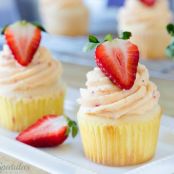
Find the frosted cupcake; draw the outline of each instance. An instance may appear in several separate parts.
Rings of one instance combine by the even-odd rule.
[[[88,33],[88,19],[89,15],[88,14],[88,10],[85,5],[84,5],[82,0],[40,0],[39,6],[41,18],[43,23],[47,30],[49,32],[53,34],[64,35],[76,36],[79,35],[84,35]]]
[[[81,96],[79,100],[80,108],[77,116],[85,154],[87,158],[88,158],[94,162],[99,163],[104,165],[117,166],[135,165],[150,160],[154,155],[156,148],[161,116],[161,108],[158,103],[159,97],[160,95],[155,84],[149,80],[149,76],[148,71],[144,65],[138,64],[139,58],[139,52],[137,46],[126,40],[115,39],[104,42],[98,45],[95,52],[96,58],[96,62],[98,66],[91,71],[87,73],[87,79],[86,88],[80,90]]]
[[[139,46],[141,57],[147,59],[161,59],[165,58],[165,49],[168,44],[169,44],[170,40],[170,38],[167,33],[165,29],[166,25],[171,21],[172,17],[171,10],[170,12],[168,1],[166,0],[155,0],[151,1],[141,0],[127,0],[124,6],[120,11],[118,18],[119,27],[119,31],[131,31],[133,36],[132,35],[131,41]]]
[[[8,26],[4,32],[6,42],[3,47],[3,49],[0,53],[0,125],[11,130],[20,131],[24,129],[34,122],[39,118],[47,114],[55,114],[59,115],[63,113],[64,93],[64,85],[61,80],[62,68],[61,63],[53,58],[50,52],[46,48],[39,46],[41,37],[41,31],[38,27],[24,21],[20,21]]]

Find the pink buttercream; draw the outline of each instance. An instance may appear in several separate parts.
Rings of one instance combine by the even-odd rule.
[[[46,48],[42,47],[39,48],[35,54],[31,63],[27,66],[22,66],[15,60],[13,55],[11,51],[7,45],[4,45],[3,49],[0,53],[0,94],[7,95],[17,95],[22,94],[33,95],[31,94],[38,95],[46,95],[47,92],[50,93],[50,91],[57,90],[59,86],[59,82],[62,74],[62,68],[61,63],[53,58],[51,54]]]
[[[123,90],[114,85],[101,71],[99,68],[95,68],[87,74],[87,78],[86,89],[81,89],[81,97],[78,101],[81,105],[80,112],[87,113],[85,114],[105,117],[114,118],[118,118],[127,114],[142,114],[146,112],[151,110],[154,106],[158,104],[159,97],[160,95],[155,84],[149,81],[149,76],[148,71],[144,65],[139,64],[135,82],[133,87],[129,90]]]

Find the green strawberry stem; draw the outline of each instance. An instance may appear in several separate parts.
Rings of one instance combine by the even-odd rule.
[[[67,122],[68,128],[66,134],[67,132],[67,136],[69,136],[70,132],[73,138],[76,137],[77,133],[78,135],[78,127],[76,122],[72,120],[66,115],[65,114],[63,115]]]
[[[107,34],[104,38],[103,41],[100,41],[97,37],[93,35],[89,35],[88,37],[88,41],[83,48],[83,51],[86,52],[90,51],[94,49],[99,45],[104,42],[108,41],[112,41],[113,40],[113,36],[111,34]],[[125,40],[129,39],[132,35],[131,32],[126,31],[122,33],[121,34],[118,38],[121,39]]]

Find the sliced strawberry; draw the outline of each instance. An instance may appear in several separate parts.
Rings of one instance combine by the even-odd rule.
[[[154,5],[155,5],[156,1],[157,0],[139,0],[145,5],[150,7]]]
[[[24,66],[27,66],[32,60],[35,53],[39,46],[41,38],[41,30],[37,27],[32,24],[25,21],[20,21],[6,27],[4,32],[7,43],[11,50],[15,58],[18,62],[20,64]]]
[[[63,117],[63,116],[58,117],[54,115],[47,115],[49,116],[45,116],[37,121],[36,123],[32,125],[28,128],[19,134],[16,138],[16,140],[35,147],[49,147],[56,146],[61,144],[67,139],[68,135],[67,133],[68,127],[67,123]]]
[[[129,89],[133,86],[136,76],[137,68],[139,60],[139,52],[138,47],[127,40],[113,39],[115,40],[105,42],[99,45],[96,49],[96,63],[100,68],[105,75],[115,84],[120,88],[123,89]]]

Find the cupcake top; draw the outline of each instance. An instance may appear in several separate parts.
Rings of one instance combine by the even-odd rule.
[[[131,115],[132,114],[136,115],[145,113],[151,110],[154,106],[158,104],[159,97],[160,95],[155,84],[149,80],[149,76],[147,68],[139,63],[135,82],[132,88],[128,90],[121,90],[118,86],[114,85],[108,77],[97,67],[95,68],[87,74],[87,78],[86,89],[81,89],[80,94],[81,92],[81,97],[78,102],[81,104],[81,111],[87,114],[112,118],[118,118],[122,116],[127,114]]]
[[[143,28],[143,29],[158,30],[164,30],[165,26],[170,22],[172,18],[172,14],[170,10],[169,11],[168,1],[166,0],[156,0],[152,3],[154,4],[149,5],[143,2],[147,0],[127,0],[124,7],[121,8],[118,18],[119,22],[119,27],[122,31],[122,29],[132,31],[136,31]]]
[[[143,64],[138,64],[139,58],[139,52],[137,47],[129,41],[125,40],[116,39],[99,44],[96,49],[96,62],[98,66],[91,71],[87,73],[87,80],[86,84],[87,88],[80,90],[81,97],[78,101],[81,106],[80,111],[86,114],[91,115],[117,119],[127,114],[131,115],[132,114],[137,115],[145,113],[153,108],[158,105],[158,101],[160,95],[155,84],[149,80],[149,74],[147,69]]]
[[[61,63],[53,58],[51,54],[47,49],[43,47],[39,47],[39,48],[35,54],[31,63],[26,67],[19,64],[14,58],[14,56],[11,51],[7,44],[3,45],[3,49],[0,53],[0,94],[7,95],[19,93],[23,94],[29,92],[31,96],[32,95],[32,91],[37,94],[39,95],[42,93],[42,89],[47,88],[51,86],[58,85],[58,83],[61,78],[62,72],[62,68]]]
[[[50,52],[46,48],[39,46],[41,37],[40,33],[40,29],[33,25],[28,23],[24,24],[18,22],[11,25],[6,28],[4,32],[5,37],[6,41],[6,44],[4,44],[3,49],[0,53],[0,93],[4,96],[29,96],[27,97],[47,95],[47,93],[53,92],[60,86],[62,72],[62,68],[61,63],[53,58]]]

